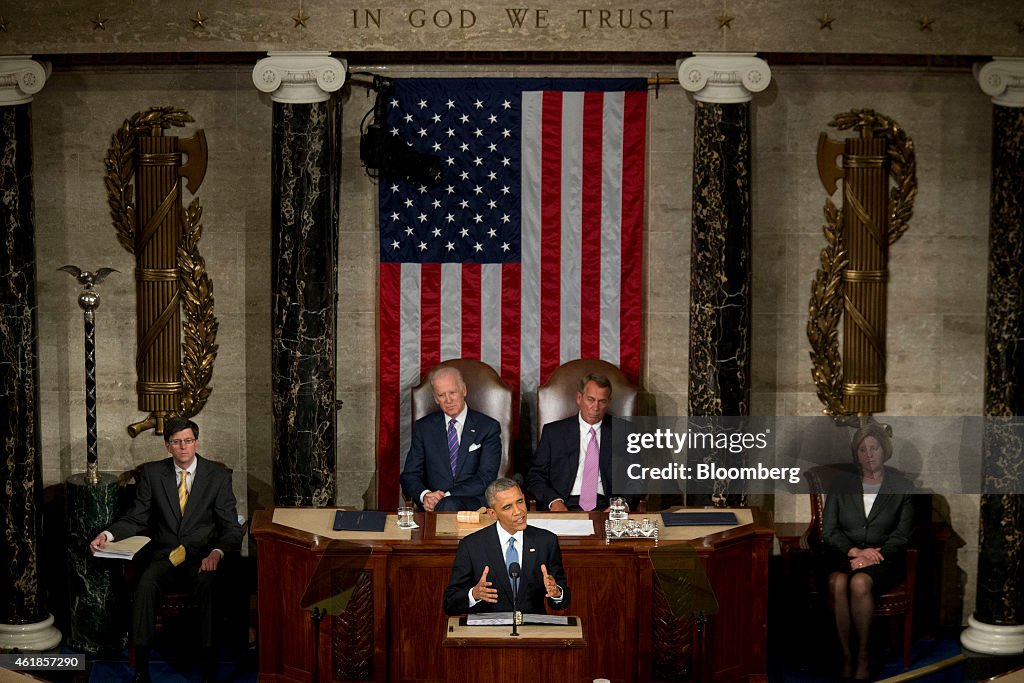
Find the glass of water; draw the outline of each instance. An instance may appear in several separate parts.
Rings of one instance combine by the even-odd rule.
[[[413,517],[414,512],[412,507],[407,505],[403,505],[398,508],[397,515],[398,520],[397,524],[400,529],[410,529],[415,528],[415,525]]]

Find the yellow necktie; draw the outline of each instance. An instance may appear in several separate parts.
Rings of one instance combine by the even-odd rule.
[[[180,510],[183,514],[188,498],[188,490],[187,483],[188,471],[182,469],[180,482],[178,488],[178,494]],[[169,554],[169,559],[173,566],[178,566],[184,561],[186,554],[184,546],[180,545]]]
[[[180,509],[183,514],[187,502],[189,493],[187,486],[188,470],[181,470],[181,479],[178,488],[178,496]]]

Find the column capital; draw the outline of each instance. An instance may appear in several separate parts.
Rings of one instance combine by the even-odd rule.
[[[753,93],[763,91],[769,85],[771,78],[771,71],[766,61],[756,57],[756,53],[696,53],[691,57],[677,61],[679,83],[687,90],[694,93],[695,98],[699,101],[722,104],[750,102]]]
[[[51,63],[33,60],[30,55],[6,55],[0,57],[0,106],[8,106],[27,103],[31,102],[34,94],[38,93],[42,88],[51,72]]]
[[[329,51],[322,52],[268,52],[268,56],[258,61],[253,71],[253,82],[258,90],[270,94],[273,101],[293,104],[321,102],[329,99],[331,93],[340,89],[346,80],[347,61],[331,57]]]
[[[1024,58],[994,57],[993,61],[983,64],[975,64],[973,69],[974,75],[984,93],[990,96],[994,104],[1010,107],[1024,107]]]

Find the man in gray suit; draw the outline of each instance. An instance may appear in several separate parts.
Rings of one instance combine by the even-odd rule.
[[[204,680],[213,680],[215,663],[213,644],[213,608],[214,582],[225,554],[240,551],[242,535],[229,473],[217,463],[197,454],[199,427],[191,420],[175,417],[167,420],[164,432],[165,446],[171,457],[143,465],[133,505],[124,516],[98,535],[89,545],[92,552],[101,549],[109,542],[146,532],[152,539],[144,550],[149,555],[149,563],[142,572],[135,592],[132,621],[136,660],[135,681],[149,681],[149,655],[155,632],[155,613],[163,594],[174,585],[192,588],[196,596],[200,614],[199,642]]]

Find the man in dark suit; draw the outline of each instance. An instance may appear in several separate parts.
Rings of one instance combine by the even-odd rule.
[[[241,549],[242,531],[238,519],[230,475],[220,465],[197,455],[199,427],[190,420],[174,416],[166,422],[164,433],[165,446],[171,457],[143,465],[133,505],[125,515],[96,537],[89,545],[93,552],[104,547],[107,542],[147,532],[152,539],[143,551],[149,555],[149,563],[142,572],[135,592],[132,621],[136,660],[135,681],[149,681],[149,652],[154,638],[156,610],[164,593],[172,586],[183,585],[194,589],[200,614],[198,659],[202,662],[204,679],[213,680],[215,661],[213,647],[213,608],[214,582],[225,553],[236,553]]]
[[[516,610],[525,613],[545,613],[545,600],[553,609],[563,610],[569,607],[570,594],[566,580],[557,537],[549,531],[527,525],[527,506],[521,490],[516,482],[506,477],[494,481],[486,489],[488,515],[497,522],[462,539],[459,544],[453,565],[450,581],[444,593],[444,608],[447,614],[454,615],[470,612],[512,612],[512,580],[507,569],[514,562],[521,565]]]
[[[400,480],[405,496],[421,504],[425,511],[475,510],[485,505],[484,491],[488,484],[496,478],[501,460],[501,430],[498,421],[467,407],[466,402],[466,386],[457,368],[441,367],[431,372],[430,381],[435,401],[442,410],[421,418],[414,426],[411,445]]]
[[[621,497],[634,510],[638,501],[637,496],[612,493],[613,477],[613,445],[621,441],[623,446],[627,424],[606,414],[612,391],[611,383],[603,374],[591,373],[581,379],[576,399],[579,414],[545,425],[527,479],[527,488],[537,500],[539,509],[555,511],[606,509],[613,494]]]

